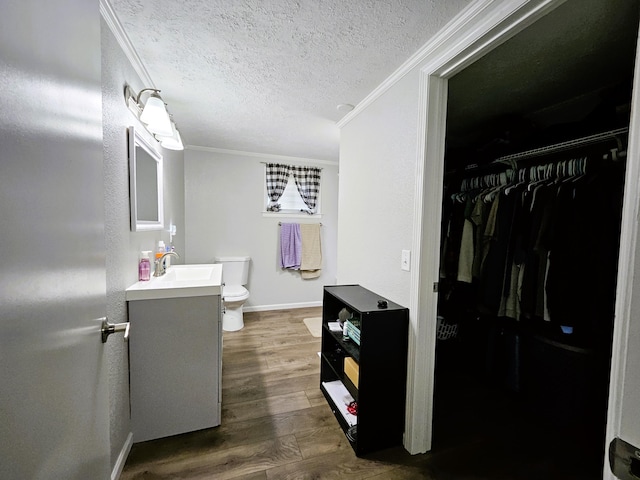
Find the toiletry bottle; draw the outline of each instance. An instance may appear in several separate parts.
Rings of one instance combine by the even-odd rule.
[[[149,257],[150,251],[142,251],[141,258],[139,264],[139,281],[150,281],[150,261]]]
[[[166,258],[165,256],[165,264],[166,268],[169,268],[171,264],[171,256],[167,256]],[[165,252],[171,252],[171,248],[169,244],[168,243],[165,247]]]
[[[165,245],[163,241],[161,239],[158,243],[157,251],[156,252],[155,256],[156,260],[162,257],[162,256],[165,252]]]

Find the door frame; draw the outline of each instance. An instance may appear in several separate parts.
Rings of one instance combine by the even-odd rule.
[[[441,225],[442,180],[444,175],[444,153],[448,79],[540,18],[563,4],[567,0],[495,1],[488,0],[474,3],[447,31],[447,38],[424,55],[420,71],[416,199],[413,241],[414,259],[410,301],[413,334],[410,339],[409,359],[413,362],[409,369],[405,446],[410,453],[420,453],[431,449],[437,297],[433,287],[439,281],[440,229],[432,227]],[[625,375],[630,375],[634,366],[627,362],[629,331],[634,303],[633,286],[640,206],[640,161],[627,161],[621,231],[609,401],[605,446],[620,433],[622,414]],[[635,159],[640,148],[640,136],[635,133],[640,119],[640,102],[636,95],[640,90],[640,61],[635,63],[627,159]],[[613,475],[605,465],[603,479],[615,479]],[[603,452],[607,466],[607,447]],[[640,49],[640,38],[636,58]]]
[[[640,118],[640,64],[639,60],[640,36],[636,44],[636,58],[632,88],[632,96],[623,203],[618,266],[615,312],[606,431],[605,438],[605,471],[602,477],[606,480],[612,480],[616,478],[608,467],[608,446],[615,437],[623,437],[627,434],[633,434],[636,442],[640,434],[637,430],[638,422],[628,425],[625,432],[623,416],[633,410],[632,417],[636,417],[635,413],[639,396],[637,375],[640,362],[636,348],[631,343],[638,338],[638,323],[632,324],[631,319],[638,316],[639,301],[638,294],[634,295],[634,287],[638,287],[638,281],[635,277],[638,245],[637,241],[640,215],[640,164],[637,160],[637,156],[640,151],[640,137],[638,133]],[[633,387],[624,381],[628,378],[635,383]]]
[[[414,225],[412,244],[414,252],[410,297],[411,329],[409,344],[409,372],[407,388],[407,410],[404,447],[412,454],[422,453],[431,449],[433,413],[434,369],[436,337],[437,297],[436,286],[439,279],[441,207],[443,188],[448,79],[456,74],[539,19],[563,4],[567,0],[480,0],[471,4],[442,32],[419,53],[420,82]],[[607,445],[620,431],[622,388],[626,366],[626,344],[631,315],[632,285],[638,223],[640,187],[640,166],[635,162],[628,162],[626,175],[616,302],[609,410],[607,422]],[[640,146],[634,127],[640,117],[640,106],[634,95],[631,112],[628,158],[634,158]],[[633,91],[640,92],[640,69],[636,61]],[[614,478],[605,467],[604,479]]]

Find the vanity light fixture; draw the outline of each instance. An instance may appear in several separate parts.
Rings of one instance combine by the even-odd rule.
[[[167,149],[174,150],[184,150],[184,148],[179,131],[177,129],[175,123],[171,120],[172,135],[170,136],[159,135],[157,134],[155,135],[156,139],[160,142],[161,146]]]
[[[125,87],[125,97],[127,105],[130,111],[142,122],[145,127],[161,144],[165,148],[173,150],[182,150],[184,149],[180,135],[166,108],[166,105],[160,95],[160,89],[148,88],[142,89],[136,96],[127,84]],[[142,103],[141,98],[144,92],[151,92],[147,98],[146,102]]]
[[[140,91],[136,99],[136,103],[140,106],[140,98],[143,93],[147,91],[152,91],[146,102],[142,108],[142,112],[139,119],[146,124],[148,130],[153,133],[160,135],[168,136],[172,135],[171,122],[169,115],[166,109],[165,104],[159,94],[160,90],[151,88],[147,88]]]

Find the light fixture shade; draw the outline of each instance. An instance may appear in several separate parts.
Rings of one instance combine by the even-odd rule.
[[[158,135],[167,136],[171,136],[173,133],[171,126],[171,121],[162,98],[155,92],[148,97],[143,110],[140,116],[140,120],[146,124],[149,131]]]
[[[159,141],[162,147],[167,149],[174,150],[184,150],[184,148],[179,131],[177,129],[174,122],[171,122],[173,134],[172,136],[166,136],[156,135],[157,140]]]

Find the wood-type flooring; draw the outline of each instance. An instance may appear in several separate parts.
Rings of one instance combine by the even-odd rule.
[[[535,436],[519,434],[521,425],[516,421],[497,427],[491,416],[496,404],[488,393],[481,398],[461,388],[451,390],[453,398],[441,400],[456,407],[436,420],[434,450],[426,454],[410,456],[401,446],[361,457],[356,457],[319,389],[319,361],[320,339],[312,337],[303,322],[303,318],[321,316],[321,308],[244,313],[245,328],[237,332],[223,332],[222,424],[218,427],[156,440],[134,444],[120,478],[124,480],[206,479],[289,480],[319,479],[436,480],[535,480],[587,478],[573,475],[554,463],[553,444]],[[476,405],[487,401],[488,415],[464,414],[464,405]]]

